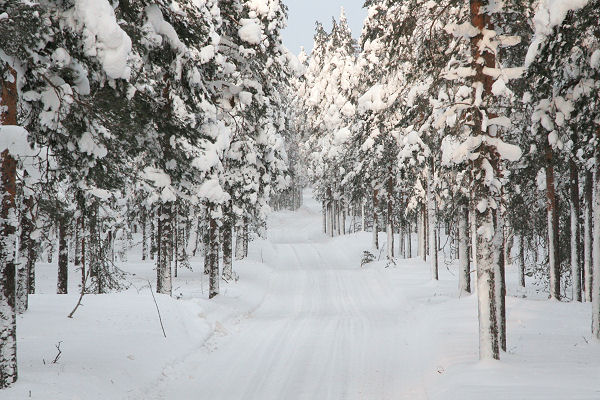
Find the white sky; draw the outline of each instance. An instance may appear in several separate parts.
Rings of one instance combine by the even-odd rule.
[[[326,30],[330,31],[332,23],[332,17],[339,19],[340,9],[343,5],[354,37],[359,38],[363,22],[366,16],[366,10],[362,8],[364,0],[282,0],[288,7],[288,26],[283,32],[283,41],[285,46],[294,54],[298,54],[302,45],[308,53],[312,49],[315,24],[316,20],[322,22]]]

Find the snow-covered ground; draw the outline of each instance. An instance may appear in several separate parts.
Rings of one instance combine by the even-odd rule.
[[[0,391],[0,399],[255,399],[259,400],[280,399],[441,399],[558,399],[600,399],[600,345],[589,338],[590,308],[587,304],[562,303],[508,296],[508,354],[502,354],[502,361],[481,363],[477,359],[477,305],[475,295],[459,299],[455,266],[441,266],[439,283],[430,281],[429,267],[417,259],[399,260],[397,266],[387,268],[384,260],[360,267],[361,254],[371,244],[369,232],[328,239],[320,232],[321,222],[320,206],[305,193],[306,204],[297,212],[275,212],[270,219],[268,239],[252,242],[249,260],[234,265],[240,281],[222,285],[222,296],[207,301],[207,279],[203,276],[201,259],[193,259],[194,272],[184,270],[173,284],[177,299],[156,295],[167,336],[164,338],[146,278],[154,284],[153,262],[139,262],[139,254],[131,253],[125,267],[134,286],[124,293],[85,297],[73,320],[66,317],[78,299],[76,294],[54,296],[56,266],[41,263],[37,268],[39,294],[30,297],[30,310],[18,320],[20,381],[11,389]],[[78,276],[72,270],[70,290],[76,291]],[[56,355],[59,341],[62,353],[56,363],[52,363]],[[515,272],[509,269],[508,278],[511,283]],[[509,285],[509,294],[517,293]]]

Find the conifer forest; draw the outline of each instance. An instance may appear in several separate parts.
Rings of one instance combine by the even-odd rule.
[[[295,0],[0,0],[0,399],[26,399],[397,400],[600,399],[600,0],[343,0],[340,14],[322,19],[317,8]],[[284,31],[303,7],[311,17],[311,43],[299,52],[286,46]],[[350,29],[355,7],[364,19],[360,33]]]

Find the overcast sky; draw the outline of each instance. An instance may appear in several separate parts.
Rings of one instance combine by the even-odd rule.
[[[283,0],[288,7],[288,25],[283,34],[283,40],[286,47],[294,54],[298,54],[302,45],[308,53],[312,49],[315,24],[316,20],[322,22],[326,30],[330,31],[332,23],[332,17],[339,19],[340,9],[343,5],[354,37],[358,38],[362,29],[362,24],[366,16],[366,11],[362,7],[364,0]]]

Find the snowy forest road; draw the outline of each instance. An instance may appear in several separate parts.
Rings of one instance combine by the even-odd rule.
[[[165,371],[156,393],[158,398],[179,399],[197,398],[208,399],[414,399],[427,398],[420,382],[424,368],[431,367],[420,337],[423,332],[413,314],[417,309],[400,296],[401,290],[392,287],[384,271],[359,268],[360,245],[346,238],[328,239],[320,231],[320,206],[309,198],[306,205],[296,213],[277,213],[270,222],[268,244],[262,250],[264,259],[274,270],[266,296],[259,307],[230,331],[225,329],[216,334],[199,350]]]

